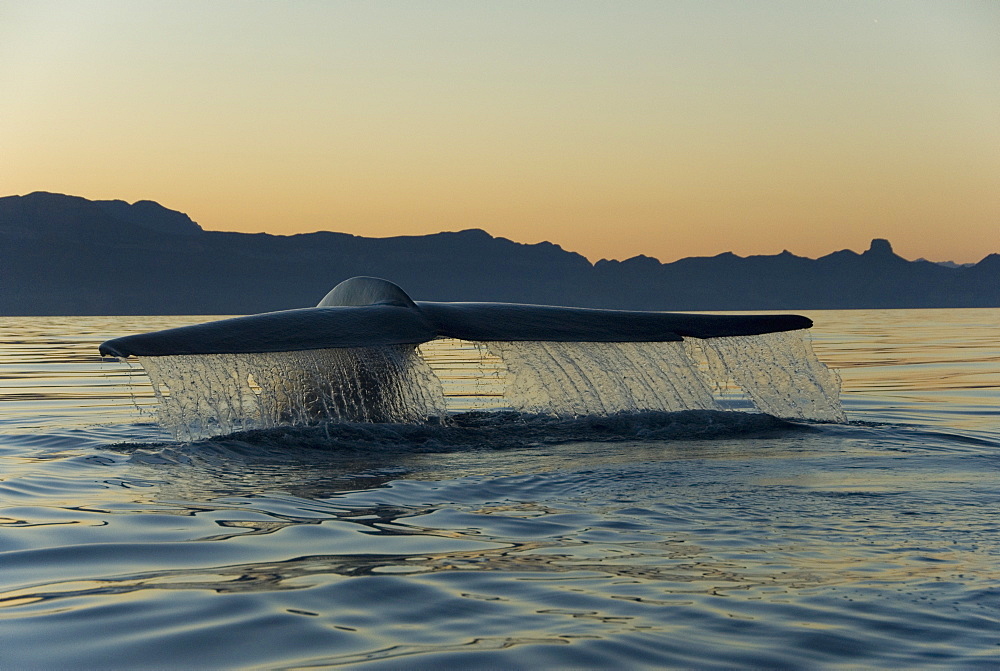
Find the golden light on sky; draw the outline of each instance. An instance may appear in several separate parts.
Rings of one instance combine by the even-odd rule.
[[[153,200],[187,213],[207,229],[288,234],[326,229],[376,237],[478,228],[522,242],[550,240],[593,260],[646,254],[667,261],[690,255],[777,253],[784,249],[813,258],[842,248],[864,249],[872,237],[888,237],[902,257],[969,262],[1000,250],[1000,3],[948,1],[736,2],[404,2],[0,1],[0,196],[50,190],[95,199]]]

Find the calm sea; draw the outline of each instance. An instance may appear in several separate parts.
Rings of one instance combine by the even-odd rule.
[[[1000,309],[811,312],[814,350],[842,376],[847,424],[785,423],[743,413],[730,422],[708,417],[543,420],[480,412],[449,428],[383,425],[273,430],[253,437],[177,442],[155,423],[154,402],[142,369],[98,358],[96,344],[110,337],[202,321],[204,317],[0,318],[0,669],[299,668],[350,666],[379,669],[504,668],[1000,668]],[[469,390],[461,372],[467,352],[454,346],[434,352],[455,394],[490,395],[490,389]]]

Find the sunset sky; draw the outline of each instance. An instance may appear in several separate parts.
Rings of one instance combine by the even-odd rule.
[[[326,229],[376,237],[476,228],[521,242],[552,241],[593,260],[646,254],[667,261],[691,255],[792,253],[814,257],[845,248],[864,250],[872,237],[888,237],[902,257],[971,262],[1000,249],[1000,2],[845,0],[826,2],[607,1],[470,2],[56,1],[0,1],[0,196],[48,190],[96,199],[153,200],[188,214],[206,229],[288,234]]]

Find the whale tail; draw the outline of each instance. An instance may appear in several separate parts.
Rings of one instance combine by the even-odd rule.
[[[734,340],[733,336],[753,336],[809,328],[813,322],[797,315],[715,315],[628,311],[504,303],[456,303],[413,301],[399,286],[380,278],[356,277],[335,286],[316,307],[260,314],[117,338],[100,345],[103,356],[139,356],[160,402],[160,419],[181,435],[209,435],[245,429],[328,420],[356,422],[411,422],[443,417],[449,411],[442,380],[416,346],[442,336],[484,343],[477,349],[499,360],[505,372],[503,397],[513,410],[562,416],[627,412],[719,409],[713,391],[733,380],[759,410],[781,417],[843,421],[838,378],[823,366],[800,337],[779,335]],[[689,338],[704,339],[703,343],[680,342]]]
[[[607,342],[662,342],[751,335],[810,328],[812,321],[799,315],[712,315],[599,309],[507,303],[458,303],[413,301],[400,286],[381,278],[357,277],[340,282],[315,307],[272,312],[117,338],[100,344],[101,355],[118,357],[193,354],[254,353],[390,345],[415,345],[441,337],[478,341]]]

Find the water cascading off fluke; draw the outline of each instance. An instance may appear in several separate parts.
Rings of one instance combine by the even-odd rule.
[[[382,422],[420,422],[447,412],[442,385],[416,346],[442,337],[478,342],[504,365],[503,392],[507,408],[566,416],[719,408],[717,390],[735,384],[760,411],[786,418],[843,421],[838,378],[819,362],[799,330],[811,327],[811,320],[797,315],[699,315],[494,303],[413,302],[397,285],[375,278],[353,278],[338,285],[314,308],[268,313],[113,339],[100,345],[105,356],[137,356],[150,376],[161,405],[161,419],[182,434],[196,435],[319,421]]]
[[[285,425],[303,425],[326,421],[396,423],[423,422],[446,413],[441,383],[413,346],[382,346],[367,348],[350,348],[261,353],[242,353],[140,357],[140,362],[149,374],[159,405],[159,419],[180,437],[189,438]]]

